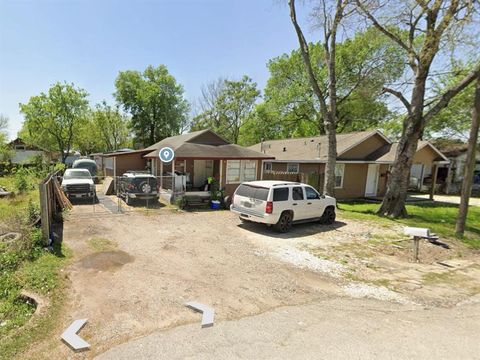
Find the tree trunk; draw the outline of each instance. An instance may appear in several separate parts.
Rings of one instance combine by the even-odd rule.
[[[475,159],[479,128],[480,118],[480,75],[477,79],[472,114],[472,126],[470,131],[468,145],[465,169],[461,192],[461,196],[458,215],[456,225],[456,235],[461,236],[464,234],[468,209],[469,201],[471,193],[473,177],[476,159]]]
[[[420,69],[417,74],[411,101],[411,111],[404,121],[403,132],[397,147],[395,160],[392,168],[391,175],[388,180],[386,193],[383,199],[382,204],[377,214],[398,218],[407,216],[407,212],[405,206],[411,166],[417,149],[418,141],[422,136],[425,124],[425,120],[423,116],[425,89],[428,69]]]
[[[325,130],[327,134],[328,141],[327,164],[326,162],[325,172],[324,193],[330,196],[334,196],[335,182],[335,171],[337,152],[337,146],[335,124],[335,120],[329,119],[325,125]],[[333,116],[330,112],[329,117]]]

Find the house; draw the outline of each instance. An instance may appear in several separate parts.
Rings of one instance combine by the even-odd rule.
[[[13,150],[13,154],[10,160],[12,164],[28,164],[32,162],[36,157],[41,156],[47,161],[50,162],[55,160],[59,157],[54,153],[47,151],[35,146],[27,145],[21,138],[17,138],[11,142],[7,145]]]
[[[390,168],[394,161],[398,143],[392,141],[378,130],[352,133],[337,134],[337,163],[335,171],[335,196],[339,199],[369,197],[376,198],[384,195]],[[271,178],[268,174],[283,173],[289,174],[293,173],[304,174],[303,180],[321,190],[323,186],[323,179],[327,160],[328,140],[326,135],[313,137],[266,141],[252,146],[249,149],[274,157],[276,160],[264,161],[264,178]],[[419,190],[424,189],[424,185],[430,177],[435,178],[436,170],[440,164],[448,164],[448,159],[428,141],[420,141],[413,162],[411,174],[411,185]]]
[[[262,161],[267,160],[273,160],[274,157],[229,142],[210,130],[202,130],[167,138],[155,144],[144,149],[126,152],[117,152],[105,155],[105,171],[107,176],[120,176],[128,170],[147,170],[156,176],[160,176],[162,191],[169,191],[173,193],[186,192],[204,193],[208,178],[213,177],[219,182],[220,188],[225,190],[226,195],[232,195],[239,184],[244,181],[258,180],[262,178]],[[165,163],[159,160],[159,150],[165,147],[170,147],[174,152],[175,156],[170,163]]]
[[[445,179],[445,185],[444,192],[447,194],[456,194],[460,193],[464,176],[468,144],[458,140],[444,139],[437,139],[434,143],[437,148],[441,150],[444,155],[450,160],[450,163],[439,168],[439,178]],[[476,163],[474,171],[474,179],[471,190],[476,191],[480,190],[480,148],[476,152]]]

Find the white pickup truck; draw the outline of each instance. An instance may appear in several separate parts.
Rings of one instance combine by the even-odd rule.
[[[74,199],[89,198],[95,201],[96,197],[96,191],[94,182],[92,177],[90,173],[87,169],[81,169],[69,169],[65,170],[65,171],[61,185],[62,189],[65,193],[69,199]]]
[[[294,182],[276,181],[254,181],[243,183],[236,189],[230,210],[238,215],[242,221],[248,221],[262,223],[272,226],[279,232],[289,232],[293,223],[302,222],[319,221],[324,224],[332,224],[335,220],[336,199],[332,197],[321,195],[313,188],[306,184]]]

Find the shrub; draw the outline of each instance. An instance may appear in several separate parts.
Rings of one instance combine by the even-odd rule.
[[[24,168],[23,167],[19,169],[18,170],[15,175],[15,182],[17,190],[21,193],[25,192],[31,188],[28,177],[28,171]]]

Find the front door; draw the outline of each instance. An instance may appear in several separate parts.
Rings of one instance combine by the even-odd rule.
[[[213,176],[213,160],[194,160],[194,170],[193,179],[194,183],[193,186],[197,188],[201,188],[205,185],[206,181],[209,177]]]
[[[368,166],[367,179],[366,181],[365,196],[376,196],[377,194],[378,182],[379,169],[379,165],[377,164],[369,164]]]

